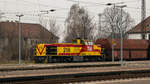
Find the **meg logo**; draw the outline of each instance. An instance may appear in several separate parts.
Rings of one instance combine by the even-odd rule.
[[[42,55],[42,53],[43,53],[46,46],[44,44],[40,44],[36,46],[37,50],[37,52],[40,54],[38,55]]]

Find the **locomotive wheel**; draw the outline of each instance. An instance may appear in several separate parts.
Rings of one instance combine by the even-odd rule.
[[[70,56],[67,60],[67,62],[72,62],[72,58]]]
[[[63,60],[63,62],[72,62],[72,58],[70,57],[64,57]]]
[[[53,58],[52,61],[54,63],[58,62],[57,61],[57,59]]]
[[[87,62],[89,61],[89,59],[85,57],[84,56],[84,61]]]
[[[102,57],[97,57],[97,61],[102,61],[103,60]]]
[[[36,57],[35,59],[35,63],[44,63],[46,57]]]

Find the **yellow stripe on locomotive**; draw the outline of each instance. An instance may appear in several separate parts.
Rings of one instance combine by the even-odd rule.
[[[57,54],[58,56],[62,56],[67,55],[65,53],[70,53],[71,54],[68,54],[70,57],[72,53],[80,53],[80,52],[82,48],[83,47],[57,47]],[[65,54],[64,55],[60,55],[63,54],[64,53]]]

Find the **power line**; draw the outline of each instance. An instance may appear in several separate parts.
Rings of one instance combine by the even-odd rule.
[[[136,9],[141,10],[141,8],[131,7],[127,7],[125,8]],[[148,11],[150,11],[150,9],[145,9]]]
[[[98,5],[104,6],[107,4],[101,3],[89,2],[81,1],[79,2],[84,3],[93,4],[95,6],[100,6]],[[137,0],[133,0],[135,1],[124,1],[124,3],[126,3],[137,2]],[[126,7],[129,8],[136,9],[140,9],[142,8],[130,7]],[[75,0],[69,0],[67,1],[78,2]],[[150,12],[150,9],[146,9],[149,10]],[[89,7],[88,5],[87,7]]]
[[[128,1],[123,1],[126,3],[131,3],[136,2],[141,0],[136,0],[130,1],[132,0]]]
[[[29,23],[36,23],[40,20],[38,19],[32,19],[26,18],[22,18],[23,22],[27,22],[26,21]],[[10,21],[17,21],[17,16],[16,18],[6,17],[4,17],[6,18],[2,20],[7,21],[9,20]],[[56,22],[65,22],[65,20],[58,20],[57,18]],[[48,19],[44,19],[42,20],[46,20]]]
[[[90,2],[80,1],[82,3],[88,4],[92,4],[97,5],[95,4],[100,5],[107,5],[103,3]],[[77,2],[79,1],[73,0],[66,0],[68,1]]]
[[[38,17],[41,15],[39,14],[28,14],[30,13],[26,14],[28,13],[15,12],[4,12],[5,15],[10,14],[14,15],[19,14],[24,14],[25,16],[29,16],[34,17],[32,16]],[[43,15],[45,16],[41,16],[44,18],[50,18],[55,16]],[[56,16],[55,18],[61,19],[65,19],[67,17]]]
[[[21,1],[32,4],[33,6],[33,4],[38,5],[45,7],[57,8],[63,10],[69,9],[67,8],[58,7],[54,6],[50,6],[45,4],[38,3],[40,2],[36,3],[33,2],[22,0]]]
[[[0,1],[2,3],[6,3],[4,4],[8,3],[6,4],[10,3],[11,5],[15,5],[17,4],[12,4],[13,3],[17,3],[13,1]],[[28,7],[35,6],[33,4],[21,3],[21,5]],[[28,6],[29,5],[31,6]]]
[[[20,2],[24,2],[20,4],[27,7],[30,7],[35,5],[35,6],[42,6],[42,7],[46,7],[46,8],[54,8],[58,10],[68,10],[69,8],[64,8],[64,7],[49,6],[51,5],[41,4],[41,3],[34,3],[35,2],[25,1],[25,0],[20,0]],[[7,3],[12,3],[13,1],[0,1],[1,3],[6,3],[7,2]],[[16,4],[11,4],[11,5],[16,5]],[[30,6],[28,6],[29,4]],[[33,4],[35,4],[33,5]],[[25,2],[25,3],[24,3]]]
[[[82,1],[79,2],[83,3],[88,4],[100,5],[104,5],[103,6],[107,4],[103,2],[101,3],[94,2],[90,2],[88,1],[89,2]],[[123,1],[123,3],[128,3],[137,2],[137,0],[133,0],[135,1]],[[77,2],[79,1],[74,0],[66,0],[68,1]],[[120,3],[120,2],[119,1],[119,3]]]

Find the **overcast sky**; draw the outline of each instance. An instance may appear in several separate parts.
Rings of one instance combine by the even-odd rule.
[[[15,15],[20,13],[24,14],[24,17],[20,18],[22,19],[22,22],[32,22],[37,23],[38,21],[38,14],[40,14],[40,12],[38,11],[45,10],[56,9],[56,11],[55,12],[51,12],[48,14],[42,14],[42,16],[46,16],[44,17],[50,16],[56,19],[58,23],[63,25],[65,23],[63,23],[67,15],[68,15],[69,9],[70,8],[72,4],[77,3],[72,1],[78,1],[78,0],[0,0],[0,9],[1,11],[6,13],[5,18],[5,19],[14,20],[18,20],[18,19]],[[141,5],[141,0],[79,0],[79,1],[79,5],[84,7],[88,10],[91,17],[94,17],[96,22],[98,22],[98,14],[103,12],[104,8],[109,7],[105,5],[101,5],[104,4],[111,3],[124,2],[125,6],[126,4],[127,6],[124,10],[130,13],[132,18],[134,19],[136,23],[140,22],[141,18],[141,9],[140,11]],[[146,7],[147,12],[146,16],[150,16],[150,0],[146,0]]]

